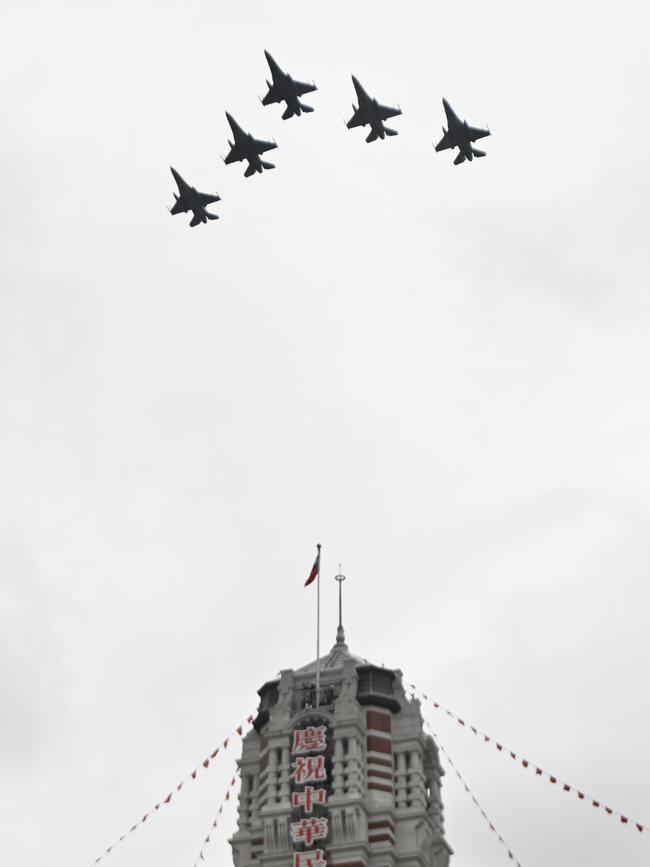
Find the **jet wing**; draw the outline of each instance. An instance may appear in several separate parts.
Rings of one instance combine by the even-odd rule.
[[[284,75],[282,70],[269,52],[265,50],[264,52],[266,59],[274,79],[275,80],[276,76],[280,76]]]
[[[303,95],[317,90],[316,84],[310,84],[297,81],[294,81],[295,90],[298,96],[302,96]]]
[[[232,144],[230,151],[223,161],[227,164],[231,164],[235,162],[241,161],[245,158],[237,144]]]
[[[221,200],[219,195],[217,194],[198,193],[199,199],[202,205],[206,206],[213,203]]]
[[[377,110],[382,120],[386,120],[390,118],[402,114],[401,109],[397,108],[387,107],[389,106],[378,105]]]
[[[352,79],[358,100],[363,101],[364,99],[368,100],[369,98],[367,93],[357,78],[353,74]]]
[[[187,193],[190,189],[190,185],[185,182],[178,172],[172,167],[170,167],[173,176],[177,184],[179,192],[181,197]]]
[[[275,149],[278,145],[274,142],[268,142],[261,140],[253,139],[253,144],[256,152],[259,154],[263,153],[272,149]]]
[[[357,110],[353,105],[354,111],[352,118],[346,124],[348,129],[365,125],[366,122],[363,119],[358,109]]]
[[[482,129],[471,127],[468,126],[466,131],[468,135],[470,141],[476,141],[476,140],[490,135],[490,131]]]
[[[446,99],[443,98],[443,105],[447,120],[449,126],[453,125],[454,121],[460,123],[460,120]]]
[[[448,132],[444,132],[442,139],[435,146],[436,153],[437,152],[455,147],[451,140]]]
[[[281,100],[280,96],[275,87],[275,85],[270,85],[267,93],[262,100],[262,104],[265,106],[276,103],[280,102]]]

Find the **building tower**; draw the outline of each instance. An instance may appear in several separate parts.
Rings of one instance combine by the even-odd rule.
[[[320,696],[316,697],[316,661],[296,670],[286,669],[259,689],[260,703],[253,727],[244,739],[240,766],[241,782],[237,830],[231,839],[235,867],[448,867],[452,851],[444,836],[441,779],[444,773],[433,737],[424,733],[419,701],[406,697],[401,671],[382,668],[349,653],[341,623],[334,648],[320,660]]]

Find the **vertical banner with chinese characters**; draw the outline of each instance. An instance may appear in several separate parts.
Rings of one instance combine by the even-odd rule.
[[[325,724],[294,730],[292,749],[292,772],[291,776],[294,786],[291,796],[293,810],[299,811],[300,819],[291,823],[290,832],[294,850],[292,867],[326,867],[325,850],[318,845],[323,845],[328,835],[328,819],[315,811],[315,807],[324,807],[327,802],[327,787],[328,777],[326,767],[327,730]]]

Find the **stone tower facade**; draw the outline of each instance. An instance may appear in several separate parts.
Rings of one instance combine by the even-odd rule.
[[[241,783],[237,831],[230,840],[235,867],[448,867],[452,851],[444,837],[441,779],[444,773],[433,738],[425,733],[418,700],[409,700],[403,687],[401,672],[378,667],[350,653],[340,628],[335,646],[321,661],[320,698],[316,701],[316,662],[296,670],[281,671],[279,679],[265,683],[259,690],[260,702],[253,728],[245,737],[240,763]]]

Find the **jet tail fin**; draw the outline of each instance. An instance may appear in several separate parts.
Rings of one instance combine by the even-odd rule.
[[[282,115],[282,119],[286,120],[292,117],[296,114],[292,106],[287,106],[286,110],[284,111]]]
[[[209,221],[210,220],[218,220],[219,218],[219,216],[215,214],[210,213],[206,211],[206,215]]]
[[[384,130],[387,136],[394,136],[398,135],[398,131],[385,127],[384,126]]]
[[[484,157],[487,153],[474,148],[472,148],[472,152],[474,156],[480,158],[480,157]]]
[[[373,128],[366,138],[366,142],[369,143],[374,141],[378,139],[378,134]]]
[[[269,162],[261,161],[260,162],[262,168],[267,170],[274,169],[275,165]]]
[[[299,105],[303,112],[308,113],[314,112],[314,108],[305,104],[299,101]]]
[[[461,151],[456,157],[454,160],[454,165],[458,165],[465,161],[465,157],[463,153]]]

